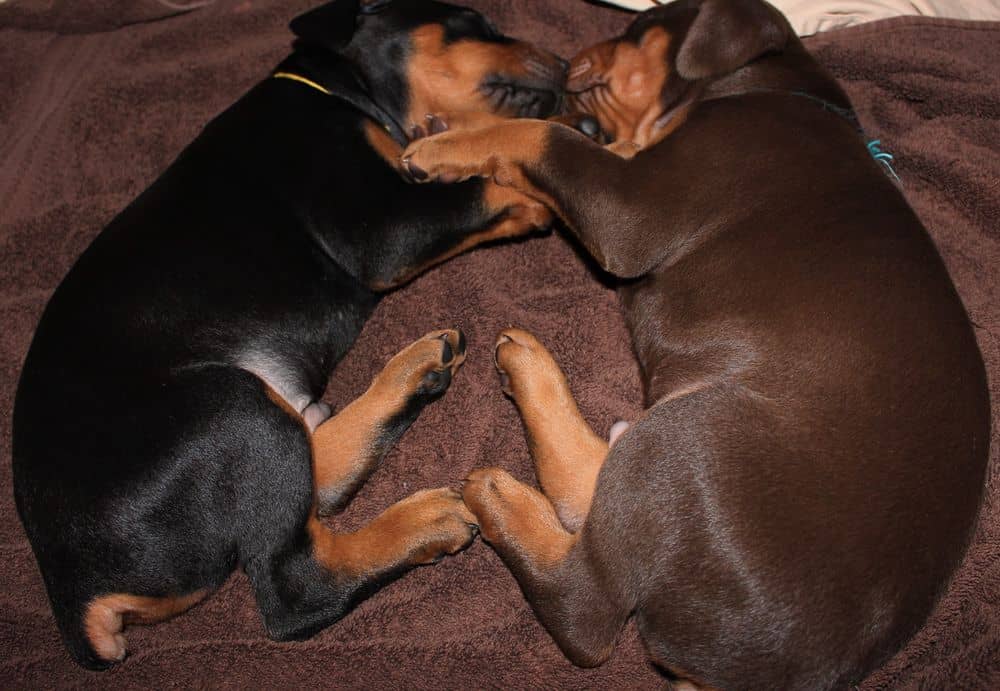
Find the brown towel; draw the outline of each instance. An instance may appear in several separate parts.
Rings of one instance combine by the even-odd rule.
[[[19,368],[45,301],[78,254],[108,220],[146,186],[208,119],[269,71],[288,48],[287,20],[310,4],[302,0],[221,0],[196,12],[98,34],[61,35],[24,28],[0,30],[0,378],[0,485],[10,488],[10,415]],[[530,612],[509,573],[481,541],[456,558],[416,571],[375,596],[338,624],[305,643],[276,644],[265,638],[245,577],[237,575],[203,604],[170,623],[128,630],[130,657],[120,668],[99,675],[76,668],[61,647],[38,573],[7,489],[0,501],[0,687],[289,686],[371,688],[660,688],[662,684],[631,627],[608,665],[583,671],[567,663]],[[601,433],[639,408],[638,378],[615,295],[559,235],[482,249],[454,260],[387,298],[332,378],[327,398],[337,407],[362,391],[383,362],[402,346],[434,327],[458,325],[470,336],[470,358],[448,395],[426,411],[340,519],[343,526],[356,526],[414,489],[456,483],[474,467],[496,463],[529,482],[534,477],[515,407],[501,395],[490,355],[496,332],[510,323],[532,329],[549,345],[566,370],[584,414]],[[937,240],[976,324],[996,395],[1000,381],[1000,155],[999,25],[896,20],[823,35],[811,44],[856,100],[864,125],[893,155],[907,195]],[[1000,599],[1000,486],[994,461],[987,506],[969,556],[930,623],[905,650],[861,688],[996,688],[1000,682]],[[623,27],[629,15],[572,0],[482,0],[469,3],[490,13],[504,29],[546,44],[566,55]]]

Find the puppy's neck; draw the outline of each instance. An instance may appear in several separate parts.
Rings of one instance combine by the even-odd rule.
[[[841,108],[850,109],[851,105],[846,95],[833,78],[803,50],[763,58],[747,65],[732,73],[712,81],[705,85],[699,100],[706,101],[762,91],[782,91],[803,93]]]
[[[279,65],[275,72],[297,75],[319,87],[332,97],[348,102],[387,132],[401,146],[405,146],[410,139],[400,124],[402,122],[398,104],[395,100],[382,98],[373,89],[367,78],[349,58],[331,51],[298,46],[295,51]]]

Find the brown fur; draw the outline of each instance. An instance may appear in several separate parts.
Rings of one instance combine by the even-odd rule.
[[[661,93],[646,92],[628,112],[593,112],[618,140],[609,151],[559,124],[522,121],[445,133],[413,143],[404,154],[408,167],[433,180],[484,175],[550,205],[603,268],[622,280],[620,293],[644,380],[646,410],[605,454],[583,526],[574,535],[555,520],[561,490],[543,478],[561,461],[565,477],[588,477],[595,461],[576,447],[586,430],[555,369],[532,338],[527,353],[497,356],[528,430],[544,496],[498,470],[477,471],[463,495],[544,625],[572,662],[587,666],[604,662],[627,618],[634,616],[653,660],[686,687],[814,689],[849,686],[891,655],[920,627],[962,556],[978,512],[987,461],[990,417],[984,368],[967,315],[927,233],[843,112],[851,106],[838,86],[808,55],[780,14],[759,0],[683,0],[642,14],[619,41],[595,49],[609,60],[623,53],[635,70],[646,35],[667,35]],[[570,72],[584,83],[596,62],[588,50]]]
[[[593,432],[580,413],[569,389],[568,382],[551,355],[531,334],[519,329],[508,329],[501,333],[496,347],[495,360],[505,384],[504,388],[517,404],[526,430],[540,485],[552,504],[566,530],[576,533],[587,516],[599,472],[608,450],[608,444]]]

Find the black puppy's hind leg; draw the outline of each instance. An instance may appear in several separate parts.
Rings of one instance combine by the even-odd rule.
[[[310,443],[314,472],[302,474],[312,486],[305,495],[313,500],[297,503],[272,497],[267,499],[272,519],[278,514],[288,526],[285,538],[262,549],[245,567],[253,582],[269,635],[280,640],[306,637],[329,625],[378,588],[416,566],[432,563],[467,546],[478,532],[477,523],[457,492],[446,488],[423,490],[393,505],[362,528],[350,533],[334,533],[318,516],[343,507],[363,481],[426,404],[443,394],[464,358],[464,337],[454,330],[429,333],[393,358],[364,394],[318,428],[310,440],[305,437],[305,428],[299,423],[295,444]],[[301,476],[286,485],[302,486]],[[299,422],[291,416],[284,416],[292,424]]]

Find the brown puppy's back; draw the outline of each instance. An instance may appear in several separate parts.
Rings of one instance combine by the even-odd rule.
[[[624,289],[624,302],[647,385],[647,415],[612,448],[599,480],[585,534],[613,582],[636,583],[635,572],[649,572],[636,593],[637,618],[655,658],[695,669],[730,669],[727,686],[755,686],[751,669],[760,668],[759,684],[781,679],[803,688],[844,682],[881,661],[920,626],[964,550],[981,492],[990,438],[984,367],[968,319],[939,256],[922,226],[876,165],[842,152],[859,149],[834,115],[763,95],[702,105],[679,136],[632,160],[640,178],[664,180],[685,149],[710,159],[716,188],[726,196],[720,225],[672,254],[655,273]],[[727,131],[740,131],[741,146],[703,144]],[[800,130],[812,135],[781,151],[774,139]],[[857,667],[846,674],[834,667],[838,659],[855,659]],[[823,166],[822,185],[805,171]],[[693,388],[698,390],[675,400],[659,401]],[[798,660],[777,653],[795,649]]]

